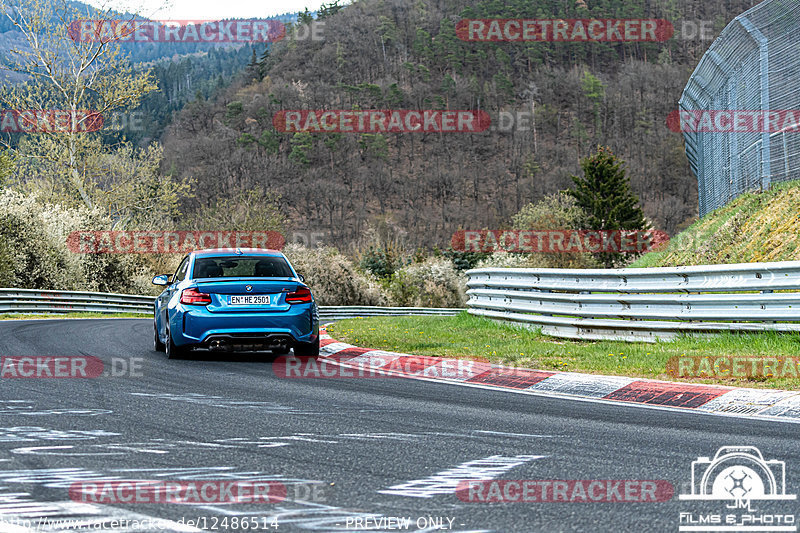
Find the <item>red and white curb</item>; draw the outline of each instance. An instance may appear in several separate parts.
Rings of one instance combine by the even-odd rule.
[[[355,368],[368,364],[370,369],[387,369],[387,374],[399,374],[412,379],[439,381],[468,386],[502,389],[513,392],[600,402],[623,402],[650,408],[688,410],[700,413],[752,418],[761,418],[791,422],[800,422],[800,391],[738,388],[641,379],[619,376],[609,376],[515,368],[471,360],[467,366],[463,360],[426,357],[363,348],[337,341],[322,328],[320,335],[321,355],[325,357],[336,356],[334,364]],[[402,372],[401,358],[413,358],[411,372]],[[458,372],[443,372],[443,367],[458,368]]]

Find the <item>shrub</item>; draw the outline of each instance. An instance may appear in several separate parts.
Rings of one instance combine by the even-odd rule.
[[[506,253],[494,253],[483,259],[478,262],[475,268],[532,268],[534,265],[534,259],[530,256],[526,254]]]
[[[491,255],[485,259],[478,262],[475,268],[602,268],[600,262],[594,259],[591,254],[547,254],[543,253],[531,254],[508,253],[498,252]]]
[[[396,270],[402,266],[403,260],[401,256],[394,247],[388,245],[381,248],[372,246],[365,252],[361,256],[359,263],[361,269],[374,275],[381,279],[389,279]]]
[[[106,254],[80,254],[70,251],[66,243],[68,235],[73,231],[83,231],[105,229],[111,226],[111,221],[98,210],[91,210],[85,207],[71,208],[42,202],[36,194],[25,195],[17,192],[7,190],[0,193],[0,282],[7,287],[59,290],[85,290],[90,291],[139,293],[150,290],[149,279],[151,274],[140,258],[126,255]]]
[[[449,248],[441,253],[441,255],[451,260],[458,271],[463,271],[475,268],[482,261],[490,257],[492,254],[481,252],[475,252],[459,251]]]
[[[378,282],[373,276],[360,272],[349,259],[330,246],[312,249],[295,244],[290,244],[283,250],[297,271],[305,276],[306,282],[311,288],[319,305],[354,305],[377,306],[386,305],[386,298],[382,293]]]
[[[579,230],[587,228],[588,221],[586,212],[579,206],[574,198],[564,193],[556,193],[545,197],[535,203],[527,204],[513,218],[513,228],[521,230]],[[597,257],[590,253],[548,253],[537,252],[530,254],[514,254],[526,257],[524,267],[537,268],[596,268],[602,266]],[[511,267],[522,265],[523,259],[500,258],[492,258],[486,266]],[[491,264],[493,261],[507,264]],[[512,254],[493,254],[502,256]]]
[[[517,214],[512,217],[514,229],[533,229],[542,230],[565,229],[586,229],[588,221],[586,212],[577,205],[577,201],[572,197],[564,193],[554,193],[543,198],[535,203],[526,204]]]
[[[459,274],[453,262],[447,259],[432,257],[420,263],[414,263],[403,268],[394,273],[388,285],[389,294],[392,304],[400,306],[423,307],[464,307],[466,300],[465,292],[466,284],[466,279],[463,274]]]

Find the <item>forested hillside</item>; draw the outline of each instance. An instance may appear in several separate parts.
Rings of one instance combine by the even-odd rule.
[[[685,159],[681,135],[668,130],[665,121],[699,58],[711,42],[679,34],[683,22],[711,21],[715,35],[734,17],[757,2],[752,0],[620,1],[569,1],[359,0],[325,19],[324,40],[278,43],[260,66],[211,101],[202,99],[188,105],[164,136],[166,168],[197,180],[196,197],[188,208],[213,204],[220,195],[227,196],[261,185],[282,195],[280,202],[294,229],[331,232],[333,244],[351,244],[376,220],[388,220],[400,234],[407,232],[412,245],[444,246],[458,228],[502,227],[524,205],[570,185],[570,174],[579,173],[579,160],[602,143],[624,159],[645,212],[657,228],[673,233],[696,215],[696,184]],[[477,133],[336,134],[278,133],[272,126],[273,115],[282,109],[466,109],[487,111],[495,122],[501,112],[534,112],[535,120],[525,128]],[[677,34],[664,43],[507,43],[465,42],[456,37],[455,24],[462,18],[653,18],[670,20]]]
[[[446,250],[458,229],[642,229],[638,200],[656,228],[675,232],[691,222],[696,212],[696,185],[684,155],[682,138],[665,125],[695,64],[713,39],[689,39],[679,29],[710,23],[717,33],[751,1],[626,2],[467,2],[463,0],[357,0],[344,8],[335,2],[321,7],[316,17],[324,24],[320,40],[287,39],[271,46],[200,50],[168,57],[168,61],[135,61],[123,48],[71,41],[51,9],[35,19],[42,2],[52,9],[55,0],[34,0],[18,4],[22,29],[31,19],[49,22],[17,34],[36,60],[27,61],[7,49],[8,64],[27,82],[3,84],[0,96],[6,109],[101,109],[111,117],[140,113],[144,129],[118,133],[58,127],[32,132],[11,128],[0,137],[0,183],[4,207],[0,216],[0,268],[5,286],[142,292],[154,274],[173,271],[180,257],[160,254],[75,254],[66,244],[74,231],[279,231],[285,235],[318,236],[331,247],[291,246],[286,250],[327,305],[464,306],[462,269],[477,266],[586,267],[624,263],[629,257],[595,257],[602,254],[494,254]],[[664,43],[539,43],[465,42],[455,30],[462,18],[555,18],[648,18],[669,20],[680,32]],[[293,110],[470,110],[492,118],[493,127],[479,133],[283,133],[275,129],[275,116]],[[582,194],[553,194],[579,184],[586,179]],[[499,119],[520,115],[526,120],[498,128]],[[619,169],[619,158],[626,161],[631,183]],[[301,12],[299,22],[308,24],[315,15]],[[628,211],[606,208],[611,198]]]

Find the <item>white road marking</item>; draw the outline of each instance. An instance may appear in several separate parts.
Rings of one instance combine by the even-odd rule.
[[[132,453],[140,453],[164,455],[175,452],[180,453],[190,449],[238,449],[251,447],[262,448],[273,448],[290,446],[305,443],[343,444],[354,441],[393,441],[418,442],[430,437],[447,437],[461,439],[491,439],[492,436],[518,438],[556,438],[562,435],[541,435],[519,434],[480,430],[469,432],[443,432],[431,431],[420,433],[385,432],[328,434],[298,433],[290,435],[266,437],[237,437],[215,440],[210,442],[179,440],[170,440],[155,438],[147,442],[109,443],[97,443],[83,442],[69,445],[37,446],[22,447],[11,449],[10,453],[20,455],[38,455],[68,457],[120,456]]]
[[[559,436],[551,435],[543,435],[527,434],[511,433],[495,431],[483,430],[478,430],[477,433],[504,436],[520,437],[527,438],[554,438]]]
[[[382,494],[395,495],[410,497],[429,498],[437,495],[454,493],[460,483],[465,480],[487,480],[494,479],[508,471],[531,461],[548,457],[533,455],[520,455],[508,457],[496,455],[482,459],[470,461],[427,477],[392,486],[387,489],[378,492]]]
[[[33,402],[26,400],[0,400],[0,415],[31,416],[71,415],[80,416],[95,416],[103,414],[110,414],[114,411],[102,409],[84,409],[80,408],[35,410]]]
[[[120,436],[120,433],[110,432],[102,430],[59,430],[35,426],[21,426],[17,427],[0,428],[0,443],[11,442],[61,441],[62,440],[95,440],[99,437],[116,436]]]
[[[132,392],[131,395],[156,399],[189,403],[212,407],[227,408],[252,409],[258,409],[265,413],[276,414],[309,415],[326,414],[322,412],[305,410],[290,406],[284,405],[274,402],[248,401],[231,399],[220,396],[207,395],[196,393],[189,393],[180,395],[168,393],[144,393]]]

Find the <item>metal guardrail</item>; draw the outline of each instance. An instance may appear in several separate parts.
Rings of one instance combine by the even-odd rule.
[[[120,313],[124,312],[137,313],[152,313],[154,297],[106,293],[71,291],[59,291],[7,288],[0,288],[0,312],[7,313],[17,313],[21,312],[40,313],[90,312],[111,313]]]
[[[597,340],[605,339],[636,341],[668,340],[682,334],[708,334],[726,331],[800,331],[800,261],[789,262],[657,268],[572,270],[568,269],[477,269],[468,271],[469,313],[498,320],[509,321],[540,329],[543,333],[558,337]],[[777,290],[797,292],[773,293]]]
[[[154,297],[148,296],[72,291],[58,291],[6,288],[0,288],[0,313],[57,313],[80,312],[119,313],[152,313],[153,309]],[[464,310],[448,308],[376,307],[362,306],[319,306],[319,315],[321,320],[335,320],[351,318],[379,316],[420,316],[424,315],[453,316]]]

